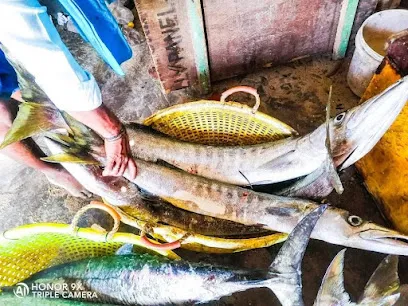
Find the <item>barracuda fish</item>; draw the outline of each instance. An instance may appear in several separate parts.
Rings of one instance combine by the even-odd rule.
[[[249,146],[237,147],[216,147],[186,143],[133,128],[127,129],[130,139],[137,139],[137,145],[132,146],[131,150],[134,157],[148,161],[162,160],[171,165],[193,174],[219,181],[244,186],[249,185],[270,184],[289,180],[307,175],[320,168],[326,159],[327,153],[325,146],[326,128],[324,123],[313,132],[302,137],[296,138],[288,138],[275,142]],[[358,106],[338,115],[329,121],[332,143],[332,153],[336,169],[344,169],[353,164],[371,150],[393,122],[408,99],[408,78],[406,77],[379,95]]]
[[[156,133],[136,125],[127,125],[126,129],[130,139],[132,155],[136,158],[153,162],[162,161],[190,173],[223,182],[244,186],[276,183],[298,178],[308,175],[320,168],[327,158],[327,151],[325,146],[326,128],[324,123],[313,132],[302,137],[288,138],[274,142],[248,146],[236,147],[221,147],[187,143]],[[408,98],[408,77],[405,77],[379,95],[358,106],[338,115],[330,120],[329,125],[332,139],[331,150],[335,167],[340,170],[346,168],[354,163],[370,151],[397,117]],[[12,127],[0,148],[14,142],[44,131],[60,128],[69,129],[73,126],[67,126],[67,114],[59,114],[57,110],[47,107],[33,107],[32,103],[23,105]],[[103,143],[97,135],[93,133],[93,137],[87,137],[88,149],[97,155],[103,155]],[[85,140],[77,139],[79,143]]]
[[[159,198],[185,210],[200,214],[228,220],[247,225],[252,225],[279,232],[290,233],[297,223],[310,212],[319,206],[316,202],[294,198],[285,197],[257,192],[241,187],[209,180],[205,178],[193,175],[177,169],[172,169],[158,164],[137,160],[138,168],[138,175],[132,182],[144,191],[146,197],[150,192],[152,201]],[[319,221],[311,237],[334,244],[389,254],[408,255],[408,237],[398,232],[361,219],[360,217],[352,215],[347,211],[333,207],[329,207]],[[64,152],[64,146],[48,138],[47,145],[53,154]],[[63,163],[69,172],[71,166],[76,164]],[[81,177],[76,173],[72,173],[81,183]]]
[[[146,254],[136,254],[83,260],[73,263],[55,267],[37,274],[25,282],[30,288],[30,284],[70,284],[80,284],[88,291],[96,293],[97,298],[91,301],[125,305],[165,305],[202,303],[219,299],[224,296],[253,288],[266,287],[272,290],[283,306],[302,306],[301,263],[309,240],[310,234],[319,218],[328,206],[322,205],[309,214],[299,222],[283,245],[267,271],[259,270],[237,270],[205,264],[195,264],[184,261],[172,261],[162,258]],[[8,291],[13,289],[6,288],[3,290]]]
[[[344,287],[344,276],[343,274],[345,249],[338,253],[331,263],[325,274],[315,302],[313,306],[326,306],[330,305],[343,306],[390,306],[395,305],[400,296],[399,290],[398,263],[398,257],[389,255],[382,261],[370,278],[365,287],[364,292],[357,303],[352,303],[350,297]]]
[[[94,165],[88,165],[77,163],[61,163],[74,177],[79,178],[79,182],[86,188],[93,193],[100,196],[108,203],[119,207],[125,212],[137,219],[153,223],[159,222],[174,226],[187,231],[199,234],[213,236],[238,236],[258,234],[262,234],[268,231],[258,226],[247,226],[231,221],[193,213],[173,206],[166,202],[156,198],[153,201],[143,196],[137,186],[123,177],[103,177],[101,167]],[[59,144],[50,142],[46,141],[56,154],[64,152]]]

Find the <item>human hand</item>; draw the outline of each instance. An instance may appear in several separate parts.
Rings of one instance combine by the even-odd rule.
[[[103,173],[104,176],[122,176],[127,169],[131,180],[135,179],[137,172],[137,167],[135,162],[131,156],[130,153],[129,141],[125,130],[121,130],[121,132],[117,136],[110,138],[105,138],[105,148],[107,159],[107,163]]]

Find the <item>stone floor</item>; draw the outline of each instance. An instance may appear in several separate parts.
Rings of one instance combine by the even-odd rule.
[[[274,116],[289,124],[303,134],[309,132],[324,122],[326,101],[330,84],[333,84],[333,97],[337,112],[357,104],[358,100],[347,87],[345,80],[348,64],[347,60],[335,62],[323,57],[317,57],[302,60],[277,67],[269,68],[249,75],[238,77],[215,84],[212,90],[217,94],[235,85],[248,85],[257,88],[262,100],[261,110]],[[77,210],[87,203],[67,195],[65,191],[50,185],[43,176],[32,170],[1,157],[0,162],[0,231],[23,224],[37,222],[69,222]],[[125,121],[140,121],[155,111],[173,104],[195,99],[182,92],[164,96],[157,81],[151,77],[148,71],[153,66],[145,42],[139,42],[133,46],[134,58],[124,65],[127,76],[123,78],[115,76],[101,62],[89,60],[96,56],[87,46],[72,44],[84,55],[80,61],[88,70],[93,72],[102,88],[105,103]],[[330,203],[346,209],[366,219],[372,220],[380,224],[385,224],[375,204],[365,189],[361,179],[355,169],[352,167],[340,174],[346,190],[342,196],[333,194],[329,198]],[[338,251],[343,248],[316,241],[311,241],[303,262],[303,275],[304,297],[306,305],[312,305],[325,270]],[[345,277],[346,288],[355,300],[362,293],[365,283],[384,255],[351,249],[346,252]],[[213,263],[219,263],[251,268],[268,266],[279,247],[274,247],[230,255],[215,256],[181,251],[180,254],[192,260],[201,260]],[[266,306],[275,305],[275,297],[266,289],[255,289],[226,298],[210,305],[251,305]],[[400,275],[403,282],[408,282],[408,259],[400,258]],[[103,219],[101,214],[89,214],[86,223],[92,224]],[[251,103],[251,98],[245,95],[236,94],[233,100]]]

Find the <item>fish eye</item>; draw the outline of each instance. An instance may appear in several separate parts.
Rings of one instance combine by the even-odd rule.
[[[334,122],[337,125],[342,123],[345,117],[345,112],[339,114],[335,117]]]
[[[348,217],[348,223],[351,225],[357,227],[355,226],[360,226],[363,222],[363,220],[358,216],[353,215]]]

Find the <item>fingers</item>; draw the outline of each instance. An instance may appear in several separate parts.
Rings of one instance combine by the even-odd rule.
[[[134,180],[137,173],[137,169],[135,161],[131,158],[129,154],[130,150],[129,143],[127,137],[123,137],[123,138],[116,142],[105,142],[105,148],[107,156],[107,163],[105,168],[103,172],[103,176],[123,176],[123,175],[127,169],[129,173],[129,179]]]
[[[122,164],[119,170],[118,171],[117,176],[123,176],[124,173],[128,164],[129,159],[126,155],[126,158],[125,156],[122,162]]]
[[[137,172],[137,167],[135,161],[133,159],[129,159],[127,167],[129,175],[129,179],[132,180],[134,180],[136,178]]]
[[[108,156],[107,163],[104,170],[102,174],[104,175],[102,176],[107,176],[111,175],[113,168],[115,164],[115,159],[113,158],[109,158]]]

